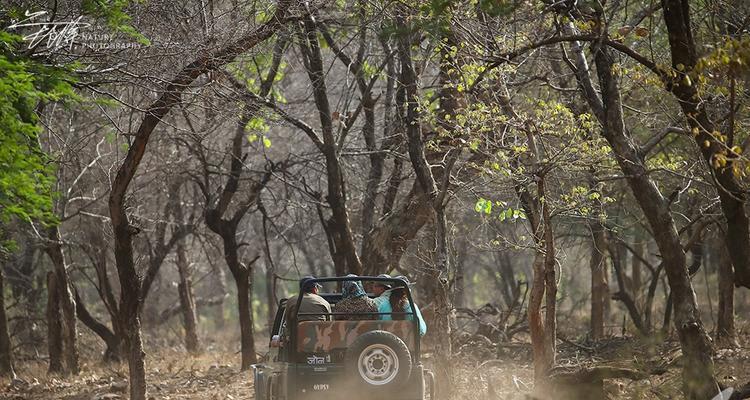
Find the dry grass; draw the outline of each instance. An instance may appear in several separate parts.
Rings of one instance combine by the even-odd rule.
[[[161,347],[153,344],[147,357],[148,393],[155,399],[253,399],[252,372],[239,372],[239,356],[234,349],[223,349],[219,346],[207,344],[207,351],[197,356],[186,355],[179,347]],[[576,365],[606,364],[631,367],[656,362],[674,360],[666,374],[635,382],[624,380],[609,380],[605,386],[613,399],[658,399],[679,398],[680,377],[678,345],[673,341],[654,345],[633,340],[613,339],[593,353],[572,345],[560,345],[558,363]],[[81,375],[74,377],[47,376],[44,361],[29,361],[18,364],[18,374],[26,383],[13,385],[0,379],[0,399],[87,400],[126,399],[127,368],[125,364],[108,366],[96,362],[95,352],[87,352]],[[522,400],[533,390],[533,371],[528,353],[519,351],[515,356],[499,360],[479,360],[464,356],[456,357],[455,362],[450,368],[455,378],[453,400]],[[750,381],[750,347],[737,350],[721,351],[717,354],[717,376],[738,385]],[[215,340],[215,343],[235,343],[230,340]],[[430,367],[430,360],[428,355],[424,362]]]
[[[235,354],[214,352],[191,357],[185,353],[166,350],[147,357],[147,379],[149,383],[148,393],[156,399],[253,399],[252,376],[250,372],[239,372]],[[0,382],[0,399],[48,399],[85,400],[126,398],[127,367],[126,364],[108,366],[97,364],[86,365],[79,376],[71,377],[47,376],[43,365],[20,368],[19,375],[27,383],[18,385],[11,385],[6,381]]]

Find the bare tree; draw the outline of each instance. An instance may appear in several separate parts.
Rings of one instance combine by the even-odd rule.
[[[78,374],[80,369],[79,362],[79,357],[77,345],[77,321],[75,301],[68,271],[68,267],[63,250],[59,229],[56,225],[48,229],[48,235],[49,243],[47,244],[46,251],[52,261],[54,267],[57,284],[55,285],[56,293],[62,312],[62,337],[63,343],[62,352],[65,363],[64,373]]]
[[[205,73],[219,68],[231,61],[238,55],[252,48],[275,33],[283,21],[292,1],[280,1],[269,20],[251,33],[226,47],[201,56],[186,66],[172,79],[158,99],[147,108],[143,119],[134,135],[134,139],[112,185],[109,201],[110,216],[115,238],[115,256],[121,291],[118,322],[124,335],[130,374],[130,395],[132,400],[146,400],[145,366],[141,332],[140,310],[142,303],[141,295],[143,286],[134,262],[132,240],[137,231],[131,226],[126,212],[125,197],[130,184],[146,151],[147,144],[152,133],[161,120],[180,100],[180,95],[192,81]]]

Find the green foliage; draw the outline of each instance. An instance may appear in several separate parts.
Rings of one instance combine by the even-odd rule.
[[[519,209],[513,209],[512,207],[508,207],[505,202],[499,201],[494,202],[491,200],[479,198],[475,204],[474,208],[477,213],[488,215],[492,215],[493,205],[500,207],[507,207],[500,210],[501,211],[497,215],[498,220],[502,222],[507,220],[514,222],[519,219],[525,220],[527,218],[525,213]]]
[[[135,39],[143,45],[149,45],[150,41],[145,36],[139,32],[130,24],[132,18],[125,12],[125,8],[130,4],[132,0],[83,0],[81,4],[82,10],[85,14],[95,17],[104,19],[109,27],[115,31],[124,33]]]
[[[499,215],[498,214],[498,218],[501,222],[508,220],[514,222],[519,219],[523,220],[527,219],[526,215],[523,211],[519,209],[508,208],[501,211]]]
[[[54,223],[52,212],[52,185],[54,178],[54,170],[47,155],[40,149],[38,139],[41,129],[35,109],[40,103],[76,98],[70,84],[71,78],[65,69],[46,66],[25,57],[19,50],[21,43],[20,38],[5,31],[0,31],[0,210],[0,224],[14,217],[24,220],[36,220],[46,223]]]
[[[264,118],[255,116],[251,119],[245,127],[245,131],[252,132],[248,137],[248,142],[253,143],[261,139],[262,144],[266,148],[270,148],[272,144],[271,140],[265,135],[270,129],[266,122]]]
[[[476,202],[475,207],[475,211],[479,213],[491,214],[492,208],[492,201],[482,198],[481,198]]]
[[[258,117],[257,116],[250,119],[245,127],[245,131],[262,132],[264,133],[269,131],[269,127],[266,123],[264,118]]]

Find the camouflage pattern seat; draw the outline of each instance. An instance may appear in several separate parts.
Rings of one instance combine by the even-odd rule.
[[[392,333],[402,339],[411,351],[415,349],[415,327],[413,321],[403,320],[392,321],[378,320],[361,320],[359,321],[305,321],[299,323],[297,333],[297,351],[303,353],[330,352],[336,350],[345,350],[361,335],[369,331],[382,330]]]

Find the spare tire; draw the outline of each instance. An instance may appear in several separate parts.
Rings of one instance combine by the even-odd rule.
[[[372,390],[397,388],[407,382],[411,374],[412,362],[410,351],[404,341],[392,333],[380,330],[376,330],[364,334],[357,338],[346,351],[345,360],[346,371],[351,382],[359,387],[365,385]]]

